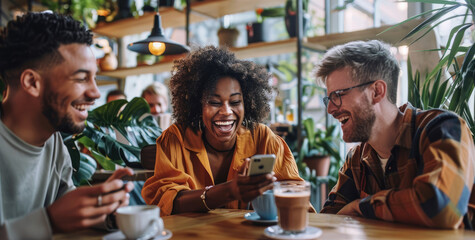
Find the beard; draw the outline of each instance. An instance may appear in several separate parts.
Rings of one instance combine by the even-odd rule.
[[[371,136],[372,128],[376,119],[374,110],[369,102],[370,101],[363,97],[363,104],[357,105],[353,112],[354,112],[352,119],[354,123],[353,131],[343,136],[345,142],[367,142]]]
[[[53,92],[46,86],[45,93],[43,99],[42,114],[48,119],[50,123],[56,131],[72,134],[79,133],[83,131],[85,127],[84,123],[78,125],[74,123],[70,114],[66,113],[63,116],[60,109],[65,107],[61,105],[61,101],[63,104],[65,103],[64,98],[62,102],[57,93]]]

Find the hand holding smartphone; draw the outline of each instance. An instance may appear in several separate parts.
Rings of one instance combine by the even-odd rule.
[[[270,173],[274,170],[273,169],[275,162],[276,156],[273,154],[259,154],[251,157],[251,159],[249,167],[247,174],[248,176],[252,176]]]

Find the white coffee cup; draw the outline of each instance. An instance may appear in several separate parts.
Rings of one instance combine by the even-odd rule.
[[[164,227],[163,221],[160,217],[160,210],[158,206],[150,205],[139,205],[135,206],[128,206],[119,208],[116,212],[116,221],[118,226],[121,231],[128,239],[149,238],[155,236],[159,232],[163,231]]]

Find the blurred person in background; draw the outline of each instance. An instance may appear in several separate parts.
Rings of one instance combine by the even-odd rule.
[[[108,92],[106,98],[106,103],[108,103],[112,101],[120,99],[124,99],[126,100],[127,98],[125,94],[122,90],[119,89],[115,89]]]
[[[169,101],[168,92],[168,88],[163,84],[159,82],[154,82],[146,87],[142,92],[141,97],[142,97],[146,100],[149,105],[150,109],[152,115],[156,115],[168,112]]]
[[[164,129],[168,128],[171,124],[172,120],[171,115],[168,111],[169,105],[169,97],[168,88],[163,84],[159,82],[154,82],[148,86],[144,89],[141,95],[146,101],[149,105],[151,114],[155,116],[160,128]]]

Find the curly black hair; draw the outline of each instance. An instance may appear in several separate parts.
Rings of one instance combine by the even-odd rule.
[[[269,102],[272,97],[272,89],[269,83],[270,75],[265,68],[250,61],[236,59],[235,55],[230,51],[212,46],[208,46],[197,49],[184,58],[174,62],[173,73],[169,84],[172,96],[173,116],[177,123],[183,126],[188,127],[196,132],[199,128],[202,115],[202,108],[203,100],[213,92],[214,92],[217,81],[224,77],[230,77],[238,81],[242,90],[245,113],[243,125],[249,129],[253,129],[256,123],[262,122],[268,115],[270,111]]]
[[[53,64],[61,63],[63,59],[58,51],[61,44],[68,44],[75,43],[92,45],[92,33],[88,30],[79,22],[68,16],[45,12],[43,13],[28,13],[15,20],[10,21],[6,27],[0,33],[0,76],[10,88],[19,86],[19,79],[21,72],[28,68],[35,69],[41,69],[49,67]]]

